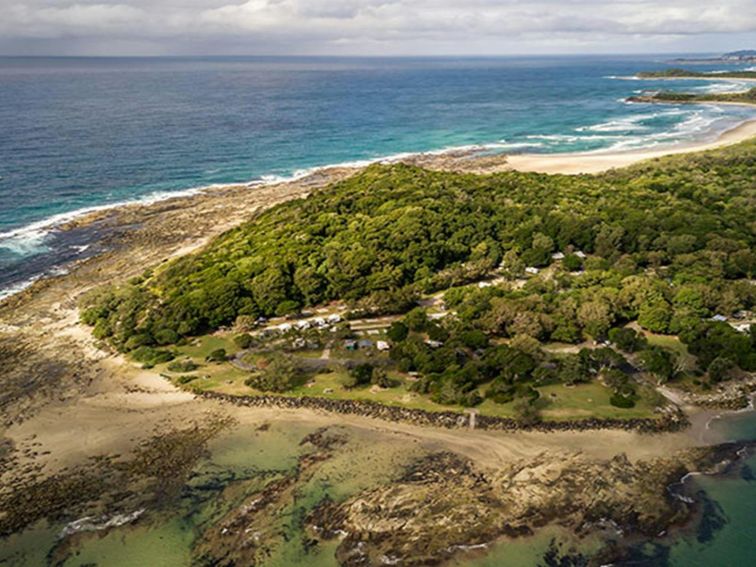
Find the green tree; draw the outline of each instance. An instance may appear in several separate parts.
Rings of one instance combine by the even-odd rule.
[[[675,354],[668,350],[663,348],[654,346],[645,350],[640,353],[640,361],[643,369],[652,374],[661,382],[666,382],[674,376],[676,363],[676,358]]]
[[[508,279],[516,279],[523,276],[525,268],[525,264],[516,250],[509,250],[504,255],[500,266],[500,270]]]
[[[730,358],[720,356],[714,359],[709,365],[707,370],[709,379],[711,382],[716,383],[726,380],[730,377],[732,371],[735,367],[734,363]]]
[[[554,247],[554,242],[550,237],[542,233],[536,232],[533,237],[530,249],[525,251],[523,255],[523,261],[529,265],[538,267],[548,265],[551,259],[551,253]]]
[[[292,357],[280,352],[275,352],[267,359],[267,363],[261,372],[248,378],[246,382],[249,386],[265,392],[275,392],[279,393],[289,391],[298,384],[301,374]]]
[[[390,326],[387,331],[387,336],[392,342],[397,343],[404,341],[407,337],[409,333],[409,329],[407,325],[400,321],[394,321]]]
[[[566,254],[562,262],[565,269],[572,272],[581,270],[583,266],[583,262],[581,258],[575,254]]]
[[[668,331],[670,322],[673,314],[671,307],[668,303],[662,301],[651,304],[645,304],[641,306],[638,318],[638,322],[640,326],[647,330],[658,333],[665,333]]]
[[[644,349],[648,343],[645,337],[630,327],[612,328],[608,334],[608,339],[621,350],[627,352],[632,353]]]
[[[593,300],[582,304],[578,309],[577,316],[580,323],[584,328],[588,335],[594,338],[599,338],[604,336],[609,329],[612,321],[612,315],[609,307],[604,301],[598,300]]]
[[[428,323],[427,311],[423,308],[417,307],[408,313],[405,317],[404,321],[410,330],[416,332],[420,332],[424,331]]]

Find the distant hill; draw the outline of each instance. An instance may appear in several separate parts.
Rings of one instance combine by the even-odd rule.
[[[756,50],[741,50],[739,51],[735,51],[723,54],[721,58],[727,59],[744,60],[751,60],[756,58]]]
[[[756,63],[756,50],[739,50],[722,54],[721,56],[708,58],[680,58],[672,60],[673,63],[700,64],[721,63]]]

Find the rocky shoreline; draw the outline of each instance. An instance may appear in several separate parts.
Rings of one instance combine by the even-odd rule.
[[[709,409],[736,410],[744,410],[752,405],[752,397],[756,391],[756,376],[748,376],[750,377],[737,381],[733,381],[721,383],[717,386],[716,391],[708,393],[682,393],[682,398],[685,402],[698,407]]]
[[[299,409],[303,408],[377,419],[393,422],[450,429],[469,428],[470,416],[452,411],[435,412],[419,409],[390,406],[370,401],[346,400],[336,400],[318,397],[292,397],[272,395],[246,396],[226,394],[217,392],[194,392],[199,396],[207,399],[216,400],[244,407],[278,407],[288,409]],[[565,421],[545,421],[533,424],[523,424],[511,418],[475,415],[475,429],[498,431],[532,431],[543,432],[566,431],[583,431],[607,429],[617,429],[648,434],[662,433],[679,431],[689,426],[689,421],[682,411],[677,410],[665,413],[657,419],[647,418],[613,419],[599,418]]]
[[[418,459],[389,485],[376,488],[340,503],[325,499],[317,505],[306,519],[306,525],[317,541],[339,540],[336,556],[340,565],[352,567],[377,564],[430,565],[443,564],[462,550],[488,547],[502,536],[511,538],[531,535],[538,529],[554,522],[578,535],[601,534],[604,547],[596,555],[576,565],[603,565],[627,560],[628,547],[621,542],[629,538],[657,538],[672,527],[688,525],[696,516],[700,499],[679,497],[668,488],[692,471],[725,473],[749,445],[731,443],[714,447],[693,449],[646,461],[632,462],[621,454],[604,461],[590,460],[579,454],[565,454],[559,461],[545,457],[513,462],[495,471],[481,469],[472,462],[453,453],[439,452]]]

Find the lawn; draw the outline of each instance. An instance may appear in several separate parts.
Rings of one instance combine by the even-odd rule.
[[[190,357],[196,361],[194,362],[202,363],[205,359],[212,351],[223,348],[228,355],[235,354],[239,349],[234,343],[231,336],[209,335],[204,335],[194,339],[187,345],[181,346],[176,349],[179,354],[179,358],[182,355]]]
[[[602,418],[642,418],[654,416],[651,393],[640,389],[641,395],[634,408],[624,409],[610,405],[611,391],[598,381],[569,387],[561,383],[537,388],[541,395],[538,402],[544,420],[567,420],[593,417]],[[315,375],[306,383],[283,395],[292,396],[308,396],[325,398],[379,402],[386,405],[433,411],[464,411],[463,407],[454,405],[448,406],[435,403],[428,396],[410,391],[411,379],[406,375],[396,372],[389,372],[389,376],[397,383],[395,387],[385,389],[369,386],[347,389],[342,386],[347,375],[345,370],[338,368],[331,372]],[[179,347],[177,359],[191,358],[201,366],[191,373],[180,373],[168,372],[166,363],[156,366],[157,371],[174,379],[183,374],[197,375],[196,379],[188,383],[186,387],[204,391],[214,391],[237,395],[258,395],[262,393],[246,385],[245,381],[250,374],[227,363],[207,363],[204,358],[215,349],[224,348],[229,355],[238,351],[230,337],[208,335],[196,339],[193,344]],[[486,400],[476,408],[481,415],[500,417],[514,417],[514,402],[500,404]],[[368,358],[365,351],[352,352],[338,347],[331,350],[331,358],[345,358],[369,361],[386,355],[374,353]],[[685,348],[675,337],[654,335],[649,337],[650,341],[672,348],[690,357]],[[322,350],[295,353],[305,358],[318,358]],[[485,392],[485,385],[480,388],[481,393]]]

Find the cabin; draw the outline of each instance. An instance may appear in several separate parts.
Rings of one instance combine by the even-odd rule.
[[[358,348],[363,349],[368,349],[373,347],[373,341],[369,339],[361,339],[356,343],[358,344]]]
[[[738,324],[734,324],[733,327],[736,331],[744,334],[748,334],[750,332],[751,328],[751,323],[740,323]]]
[[[534,275],[538,274],[540,271],[538,268],[534,267],[526,267],[525,270],[526,273]]]
[[[359,348],[358,347],[357,341],[353,340],[347,340],[345,341],[344,342],[344,348],[347,350],[351,351],[355,351]]]
[[[386,351],[390,349],[390,347],[389,343],[385,341],[380,340],[376,342],[376,348],[380,351]]]

